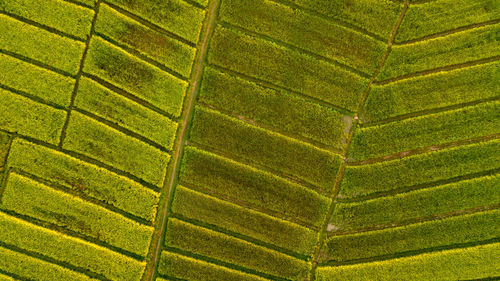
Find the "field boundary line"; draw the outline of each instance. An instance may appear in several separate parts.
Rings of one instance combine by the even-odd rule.
[[[247,210],[256,212],[272,217],[276,219],[294,224],[301,227],[309,229],[309,230],[318,231],[318,227],[304,221],[298,220],[294,218],[286,219],[278,215],[282,214],[278,211],[269,210],[264,207],[254,206],[256,205],[249,202],[220,193],[212,191],[204,190],[201,188],[197,188],[194,186],[199,186],[195,183],[192,183],[181,180],[180,179],[179,184],[188,189],[195,192],[200,193],[207,196],[216,198],[217,199],[240,207]]]
[[[47,71],[53,72],[62,76],[74,79],[76,78],[76,75],[74,75],[68,72],[59,69],[49,65],[42,62],[25,56],[17,53],[2,49],[0,49],[0,54],[2,54],[16,59],[43,69]]]
[[[302,254],[289,249],[278,246],[272,243],[267,242],[236,232],[230,230],[225,228],[195,219],[189,218],[175,212],[171,212],[169,217],[200,227],[223,234],[227,236],[231,237],[248,242],[253,244],[282,254],[299,260],[307,261],[308,256],[306,254]]]
[[[10,93],[10,94],[25,98],[37,103],[41,104],[60,110],[67,111],[67,107],[57,104],[53,102],[47,101],[40,97],[31,94],[22,90],[19,90],[11,87],[2,83],[0,83],[0,89],[2,89]]]
[[[162,27],[144,18],[140,15],[135,14],[110,2],[106,0],[100,0],[104,4],[110,7],[114,10],[123,15],[136,21],[150,29],[168,36],[169,37],[187,45],[195,49],[196,44],[186,39],[181,36],[169,31]]]
[[[91,6],[77,1],[78,0],[60,0],[62,1],[70,3],[75,5],[78,6],[90,9],[91,9],[95,8]]]
[[[293,94],[307,101],[312,102],[327,108],[331,109],[340,113],[344,115],[350,116],[354,116],[354,111],[349,110],[320,99],[300,92],[296,90],[277,85],[273,83],[236,71],[226,68],[226,67],[211,63],[208,63],[208,66],[226,74],[254,83],[262,87],[273,90],[278,92],[283,91],[288,93]]]
[[[97,31],[94,34],[104,41],[110,44],[124,52],[129,55],[141,61],[151,67],[157,68],[166,73],[176,78],[184,81],[188,81],[188,78],[167,66],[166,66],[159,62],[143,54],[139,51],[127,46],[124,44],[120,43],[113,39]]]
[[[8,131],[6,130],[0,129],[0,131],[6,132],[12,134],[16,137],[18,137],[32,143],[64,154],[71,157],[95,166],[106,169],[113,173],[131,180],[141,185],[146,188],[158,193],[160,189],[159,187],[142,179],[123,170],[118,169],[108,164],[106,164],[98,160],[80,153],[65,149],[59,149],[57,145],[52,144],[30,137],[26,135],[22,135],[17,133]]]
[[[4,275],[10,277],[16,281],[18,280],[23,281],[32,281],[28,279],[20,276],[13,273],[7,272],[1,269],[0,270],[0,275]]]
[[[205,7],[199,3],[195,1],[191,0],[181,0],[197,8],[204,10],[207,7]]]
[[[157,274],[157,270],[164,241],[164,235],[166,231],[168,216],[171,203],[174,193],[184,146],[186,141],[187,131],[190,126],[194,110],[194,106],[201,82],[206,61],[211,35],[214,31],[218,15],[221,0],[211,0],[206,10],[205,17],[198,41],[196,56],[191,69],[191,76],[189,80],[189,86],[186,92],[180,125],[177,132],[171,159],[166,173],[162,190],[163,202],[160,200],[157,216],[155,223],[155,230],[152,237],[149,252],[146,258],[147,264],[141,281],[153,281]]]
[[[289,0],[268,0],[294,9],[302,11],[311,15],[317,17],[321,18],[342,27],[346,28],[364,35],[371,38],[371,39],[385,43],[387,42],[387,38],[383,38],[383,37],[367,30],[361,27],[329,16],[316,11],[310,8],[305,7],[297,4]]]
[[[124,127],[114,122],[83,109],[81,109],[75,106],[74,110],[85,116],[98,122],[112,129],[122,133],[130,137],[140,141],[163,152],[170,154],[171,152],[170,150],[156,142],[142,135]]]
[[[369,128],[374,126],[378,126],[388,124],[399,121],[407,120],[413,118],[426,117],[433,114],[444,113],[455,110],[459,110],[465,108],[481,104],[495,101],[500,100],[500,95],[483,99],[479,99],[471,101],[461,103],[453,104],[446,106],[417,111],[388,118],[380,120],[363,123],[359,123],[361,128]]]
[[[2,166],[3,171],[0,174],[0,206],[2,203],[2,198],[8,179],[9,173],[10,175],[10,170],[11,170],[8,165],[8,159],[11,149],[13,141],[15,137],[13,134],[9,134],[9,139],[7,147],[7,152],[3,160],[3,168]]]
[[[386,51],[379,64],[376,71],[373,74],[367,87],[362,96],[357,109],[352,127],[349,130],[349,136],[347,140],[347,143],[342,163],[337,175],[335,184],[330,197],[331,202],[322,225],[321,230],[318,234],[318,240],[311,261],[311,268],[309,274],[309,281],[314,281],[316,278],[316,270],[318,266],[321,250],[322,247],[327,235],[326,230],[334,210],[338,195],[341,189],[341,185],[347,165],[347,153],[353,139],[354,133],[359,122],[358,114],[363,107],[369,93],[370,89],[377,77],[390,53],[398,30],[408,9],[410,0],[406,0],[401,8],[401,11],[397,21],[393,29],[392,34],[387,43]]]
[[[473,66],[480,65],[500,60],[500,55],[495,56],[466,62],[449,65],[434,68],[415,72],[395,77],[380,81],[375,81],[373,85],[381,86],[394,83],[395,82],[402,81],[417,77],[427,76],[434,73],[445,72],[453,70],[461,69],[465,69]]]
[[[66,136],[66,130],[68,126],[71,117],[71,113],[73,110],[74,104],[79,87],[79,83],[81,78],[86,57],[89,50],[90,41],[95,32],[95,27],[100,5],[103,0],[98,0],[95,5],[94,10],[94,14],[91,25],[89,33],[85,42],[85,47],[80,61],[79,68],[75,78],[75,82],[73,90],[71,96],[69,105],[67,109],[67,115],[64,123],[62,129],[59,143],[58,145],[59,149],[62,149],[63,143]]]
[[[282,48],[292,51],[304,56],[333,65],[339,68],[344,71],[363,78],[368,79],[370,78],[369,74],[363,72],[351,66],[345,64],[332,58],[327,57],[308,50],[301,47],[298,47],[293,44],[259,33],[250,30],[236,25],[226,21],[220,21],[218,24],[221,26],[234,32],[241,33],[247,36],[255,38],[259,40],[270,42],[275,44]]]
[[[500,23],[500,19],[493,19],[495,20],[491,20],[483,22],[471,24],[444,31],[424,36],[409,40],[394,43],[394,45],[399,46],[403,46],[410,45],[423,42],[434,39],[462,32],[471,30],[473,29],[495,24]]]
[[[173,121],[178,122],[179,118],[161,109],[140,97],[139,97],[132,93],[122,88],[95,75],[83,72],[83,77],[89,79],[110,91],[140,105],[165,117]]]
[[[270,174],[273,176],[291,183],[299,185],[312,191],[325,198],[328,198],[328,191],[324,188],[320,186],[316,185],[292,175],[275,169],[265,165],[260,164],[255,161],[230,153],[225,152],[213,147],[190,140],[189,145],[198,149],[232,161],[236,162],[241,165],[247,166],[265,174]],[[339,156],[338,153],[334,155]]]
[[[30,216],[21,214],[10,210],[0,206],[0,213],[7,215],[42,228],[46,230],[52,231],[59,234],[83,241],[90,244],[103,248],[111,252],[134,260],[140,262],[144,262],[144,257],[115,246],[111,245],[106,242],[85,235],[50,222],[41,220]]]
[[[436,252],[447,251],[445,250],[462,249],[478,246],[491,244],[500,242],[500,238],[496,237],[496,238],[487,239],[487,240],[474,241],[461,243],[457,243],[446,245],[424,248],[416,250],[405,251],[392,254],[383,255],[372,257],[339,262],[332,261],[328,261],[321,263],[320,267],[331,266],[337,267],[349,265],[361,264],[368,263],[377,262],[396,259],[407,257],[416,256],[427,253]]]
[[[101,207],[109,211],[117,214],[125,218],[133,221],[144,226],[152,227],[152,222],[145,219],[132,214],[126,211],[109,204],[108,204],[72,189],[65,186],[56,182],[51,181],[30,173],[18,168],[11,167],[10,171],[16,174],[34,181],[37,183],[44,185],[52,189],[66,194],[71,195],[82,200],[83,201],[96,206]]]
[[[222,115],[241,121],[253,126],[285,137],[290,138],[303,143],[308,144],[315,147],[320,150],[328,151],[340,155],[342,152],[342,150],[333,147],[316,140],[290,132],[287,132],[276,126],[268,125],[261,121],[257,121],[257,120],[240,115],[231,111],[222,109],[216,106],[214,106],[208,103],[198,101],[196,106],[199,106],[216,111]]]
[[[498,204],[493,204],[468,208],[449,212],[445,212],[426,216],[417,217],[399,221],[377,225],[373,225],[366,227],[349,230],[331,232],[327,234],[327,238],[337,237],[356,234],[389,229],[422,223],[435,221],[442,220],[447,218],[458,217],[464,215],[469,215],[484,212],[500,209],[500,203],[496,203]]]
[[[16,246],[5,243],[0,240],[0,247],[25,255],[29,256],[35,259],[43,261],[51,264],[56,265],[69,270],[75,272],[85,275],[88,277],[93,278],[104,281],[113,281],[100,274],[96,273],[84,268],[73,265],[69,263],[58,260],[44,255],[30,250],[20,248]]]
[[[166,246],[163,251],[180,255],[209,263],[225,268],[248,274],[257,276],[271,280],[276,281],[290,281],[290,279],[279,277],[275,275],[270,274],[259,271],[233,263],[224,261],[201,254],[199,254],[189,251],[173,247]]]
[[[15,14],[13,14],[4,10],[0,10],[0,14],[2,14],[6,16],[14,19],[18,21],[35,27],[41,29],[68,39],[69,39],[83,43],[85,42],[85,39],[83,39],[77,36],[61,31],[57,29],[37,22]]]
[[[499,167],[479,172],[466,174],[457,176],[453,176],[448,178],[407,186],[397,188],[385,191],[376,192],[348,199],[338,199],[338,203],[351,203],[362,202],[368,200],[381,198],[395,195],[410,192],[412,191],[425,189],[439,186],[458,182],[496,174],[500,172],[500,167]]]
[[[468,145],[478,143],[495,139],[500,139],[500,132],[495,134],[487,135],[483,136],[444,143],[431,145],[414,149],[399,152],[391,154],[359,161],[347,161],[347,166],[361,166],[385,162],[399,159],[403,159],[412,156],[437,151]]]

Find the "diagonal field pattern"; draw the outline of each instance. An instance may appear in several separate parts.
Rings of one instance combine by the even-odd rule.
[[[495,280],[500,277],[499,183],[500,161],[500,2],[491,0],[0,0],[0,227],[0,280],[97,280],[101,281],[234,280],[314,281],[325,280]]]

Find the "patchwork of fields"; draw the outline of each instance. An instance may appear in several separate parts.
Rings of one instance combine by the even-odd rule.
[[[116,280],[131,281],[200,280],[497,280],[500,273],[500,1],[496,0],[0,0],[0,217],[0,280]]]

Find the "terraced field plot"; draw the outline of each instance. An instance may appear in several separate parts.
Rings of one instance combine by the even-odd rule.
[[[494,0],[123,0],[0,0],[0,235],[0,280],[122,280],[126,281],[203,280],[497,280],[500,276],[500,1]]]

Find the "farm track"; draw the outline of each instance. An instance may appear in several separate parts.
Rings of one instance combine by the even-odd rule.
[[[210,2],[202,32],[200,33],[201,42],[198,48],[196,58],[192,68],[192,75],[190,81],[190,87],[186,96],[182,119],[175,143],[171,162],[165,178],[164,193],[164,201],[158,212],[157,225],[153,238],[150,249],[152,256],[148,257],[148,263],[142,281],[153,281],[154,279],[162,248],[164,236],[166,229],[170,205],[172,201],[180,163],[182,156],[182,151],[185,144],[185,139],[188,127],[191,121],[194,110],[194,104],[201,80],[204,66],[209,45],[210,36],[215,28],[217,14],[220,4],[220,0],[215,0]]]
[[[318,266],[321,249],[326,238],[326,232],[328,224],[333,214],[337,197],[340,192],[342,179],[343,179],[345,170],[347,166],[347,161],[346,157],[348,149],[353,139],[354,133],[356,127],[354,124],[349,131],[349,137],[347,143],[347,147],[344,152],[344,158],[337,176],[333,191],[330,197],[332,201],[331,202],[320,232],[319,233],[318,240],[312,259],[311,269],[309,279],[309,281],[314,281],[316,276],[316,270]],[[401,10],[401,13],[394,27],[391,37],[388,42],[386,52],[382,58],[377,69],[374,73],[362,97],[358,107],[358,112],[362,109],[369,93],[370,89],[384,65],[385,61],[389,55],[398,30],[401,23],[408,8],[410,0],[406,0]],[[355,118],[355,124],[357,124],[358,118],[356,113]]]

